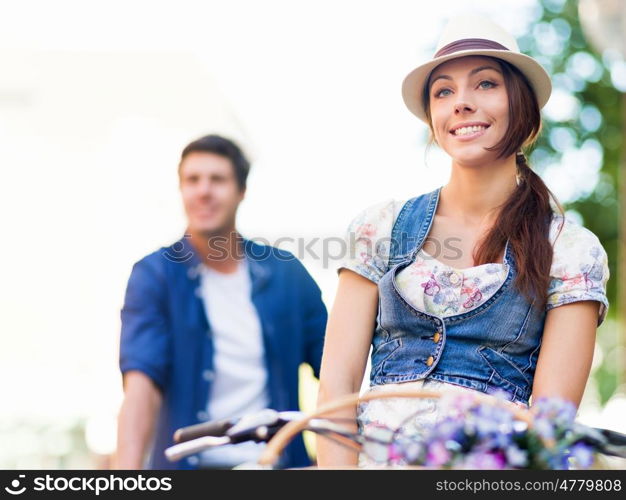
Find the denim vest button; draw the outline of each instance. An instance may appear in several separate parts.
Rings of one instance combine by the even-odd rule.
[[[188,458],[187,461],[190,466],[197,466],[199,462],[199,458],[195,456],[192,456]]]
[[[433,338],[433,341],[436,343],[438,343],[441,337],[441,335],[439,331],[438,331],[434,334]]]
[[[428,366],[432,366],[433,362],[434,364],[434,360],[433,356],[429,356],[427,360],[426,361],[426,365]]]
[[[212,370],[208,369],[203,371],[203,377],[205,381],[212,381],[214,378],[214,373]]]
[[[201,411],[197,412],[197,419],[201,421],[207,421],[209,417],[207,412],[205,411]]]

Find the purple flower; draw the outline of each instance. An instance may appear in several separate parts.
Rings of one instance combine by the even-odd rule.
[[[459,412],[463,413],[467,411],[476,404],[476,399],[473,395],[469,394],[459,394],[455,401],[455,407]]]
[[[590,467],[594,459],[592,449],[587,445],[583,443],[576,443],[571,450],[571,455],[576,461],[580,467],[585,468]]]
[[[489,419],[481,418],[483,419],[477,419],[476,423],[476,427],[479,437],[483,438],[489,435],[494,432],[497,428],[497,424]]]
[[[443,441],[454,439],[457,435],[461,434],[463,425],[462,421],[454,419],[445,419],[436,424],[435,430],[435,435]]]
[[[478,407],[475,413],[476,413],[477,417],[492,421],[492,422],[500,424],[510,424],[513,419],[511,412],[507,409],[500,406],[485,404]]]
[[[398,449],[395,451],[402,456],[402,461],[406,463],[412,464],[423,463],[424,446],[421,442],[413,440],[404,440],[400,443],[398,443]]]
[[[549,469],[560,470],[567,470],[569,465],[568,460],[568,455],[562,451],[558,451],[554,453],[551,453],[547,450],[545,450],[547,455],[549,456],[548,463]]]
[[[491,452],[483,453],[477,452],[475,453],[470,453],[462,462],[462,468],[469,469],[493,470],[494,469],[500,470],[505,468],[506,464],[505,456],[500,452],[493,453]]]
[[[431,443],[428,447],[428,451],[426,459],[426,465],[432,465],[437,466],[446,464],[451,458],[451,454],[446,448],[444,444],[440,441],[436,441]]]
[[[510,398],[509,394],[505,391],[501,389],[496,389],[489,393],[489,394],[500,400],[504,401],[508,401],[511,399]]]
[[[508,462],[510,466],[515,467],[523,467],[527,465],[528,461],[527,452],[522,450],[515,445],[510,445],[506,450],[506,457]]]
[[[450,392],[443,395],[440,400],[440,406],[443,412],[452,416],[462,417],[474,407],[477,403],[477,399],[473,394],[465,393],[458,393]]]
[[[554,439],[554,428],[551,422],[545,418],[536,417],[532,426],[534,430],[541,438],[546,439]]]
[[[512,434],[509,430],[503,430],[501,426],[491,437],[490,435],[490,441],[493,447],[499,449],[505,449],[511,444]]]
[[[588,468],[593,462],[595,448],[579,443],[571,445],[572,428],[577,408],[570,402],[554,398],[540,398],[533,406],[534,418],[530,426],[516,419],[510,409],[499,405],[480,402],[471,394],[449,394],[442,396],[440,410],[447,416],[416,436],[405,436],[405,441],[396,436],[396,446],[391,446],[388,451],[389,461],[397,463],[409,463],[440,467],[456,466],[473,469],[492,469],[533,467],[552,469],[567,469],[569,456],[582,468]]]
[[[537,400],[533,407],[536,412],[536,416],[551,419],[558,425],[568,425],[575,419],[576,413],[576,406],[570,401],[559,398],[552,398],[542,397]]]
[[[402,448],[395,443],[391,443],[388,448],[388,459],[389,463],[396,464],[402,462],[404,458],[404,454]]]

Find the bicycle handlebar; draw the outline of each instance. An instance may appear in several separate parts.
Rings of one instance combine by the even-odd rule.
[[[240,418],[217,420],[198,424],[178,429],[173,436],[176,444],[166,449],[165,454],[169,461],[176,461],[209,448],[248,441],[263,442],[269,441],[283,425],[291,421],[303,418],[303,413],[295,411],[286,411],[280,412],[270,409],[264,409],[259,412],[247,415]]]
[[[357,447],[363,444],[364,438],[357,433],[351,432],[329,419],[320,418],[316,415],[307,417],[302,412],[292,411],[279,412],[275,410],[267,409],[235,419],[218,420],[194,425],[178,429],[174,436],[175,444],[164,451],[169,461],[176,461],[209,448],[248,441],[267,442],[287,424],[297,425],[300,430],[307,430],[318,433],[331,433],[349,439]],[[581,436],[583,441],[596,447],[602,454],[626,458],[626,435],[606,429],[589,427],[575,422],[573,427]]]
[[[165,454],[168,460],[177,461],[190,455],[198,453],[210,448],[246,441],[269,441],[281,427],[297,416],[302,417],[299,412],[283,412],[282,416],[272,425],[266,426],[268,413],[264,409],[262,413],[250,415],[243,423],[246,425],[239,428],[231,427],[226,434],[234,434],[234,436],[227,435],[217,436],[201,436],[181,442],[166,449]],[[339,425],[329,420],[317,418],[310,421],[306,430],[318,433],[326,433],[331,432],[357,442],[361,439],[360,435],[351,432]],[[223,421],[206,422],[205,428],[213,431],[217,430]],[[260,425],[254,426],[247,424],[255,419]],[[186,432],[183,436],[190,435]],[[200,426],[189,426],[198,428]]]
[[[174,435],[174,443],[181,443],[193,440],[201,437],[210,436],[220,437],[225,435],[227,431],[237,423],[238,419],[225,419],[201,423],[178,429]]]
[[[164,451],[167,459],[172,462],[177,461],[187,456],[201,452],[209,448],[230,444],[231,442],[230,438],[223,436],[224,437],[208,436],[203,436],[171,446]]]

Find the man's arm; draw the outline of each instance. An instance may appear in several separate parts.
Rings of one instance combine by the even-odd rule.
[[[116,469],[142,469],[147,449],[153,435],[157,417],[162,401],[162,395],[149,377],[140,371],[133,370],[124,374],[124,398],[118,418],[117,449],[114,465]]]
[[[162,395],[168,380],[171,354],[171,336],[168,329],[166,295],[166,284],[156,262],[145,259],[134,265],[128,284],[124,304],[121,313],[122,329],[120,343],[120,368],[123,375],[124,391],[124,398],[118,419],[118,437],[115,464],[119,468],[142,468],[146,451],[153,438],[158,414],[162,404]]]
[[[304,266],[298,260],[297,265],[299,273],[300,290],[302,291],[304,336],[304,361],[312,367],[315,377],[319,378],[326,326],[328,317],[326,306],[322,300],[320,288]]]

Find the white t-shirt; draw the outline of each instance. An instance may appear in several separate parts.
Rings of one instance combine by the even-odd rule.
[[[247,262],[242,258],[235,273],[220,273],[204,265],[201,274],[201,288],[206,314],[211,328],[214,351],[214,370],[210,373],[211,385],[207,408],[209,420],[238,417],[264,409],[269,407],[269,398],[261,323],[251,298],[251,281]],[[225,446],[205,451],[200,456],[200,465],[234,466],[244,462],[255,461],[265,445],[261,443],[246,442],[235,445]]]

